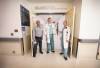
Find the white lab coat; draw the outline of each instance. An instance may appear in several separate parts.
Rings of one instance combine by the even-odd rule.
[[[50,25],[46,24],[45,31],[45,33],[47,37],[47,43],[50,43],[50,39],[49,32],[49,26]],[[55,34],[55,25],[53,24],[51,24],[53,29],[53,34]]]
[[[68,44],[70,40],[70,27],[66,26],[68,27],[64,28],[63,33],[63,42],[64,48],[68,48]]]
[[[56,32],[57,28],[57,24],[55,23],[53,23],[53,34],[56,35],[57,34],[57,30]]]

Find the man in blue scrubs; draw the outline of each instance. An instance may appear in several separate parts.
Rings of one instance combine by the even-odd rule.
[[[54,53],[55,52],[54,49],[54,30],[55,26],[52,21],[51,17],[49,17],[47,21],[48,21],[46,25],[46,31],[47,43],[47,53],[51,52],[50,51]]]

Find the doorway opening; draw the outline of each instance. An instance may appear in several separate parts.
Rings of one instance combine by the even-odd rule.
[[[70,26],[71,34],[71,38],[69,48],[70,48],[68,52],[69,57],[71,55],[72,55],[73,40],[74,32],[74,22],[75,12],[75,8],[73,8],[68,11],[64,13],[55,13],[57,12],[53,13],[37,13],[33,14],[36,16],[33,18],[33,23],[31,25],[31,34],[32,34],[32,29],[36,27],[36,20],[40,20],[41,23],[43,27],[44,28],[47,22],[48,17],[51,17],[56,24],[57,25],[56,29],[57,27],[57,32],[55,36],[54,35],[55,40],[54,38],[54,44],[55,50],[61,52],[61,43],[60,38],[61,34],[58,32],[63,28],[63,24],[64,20],[67,20],[68,24],[69,28]],[[47,48],[46,50],[47,46],[46,39],[45,35],[43,35],[43,39],[42,43],[43,47],[43,49],[46,53]],[[31,35],[31,39],[32,39],[32,35]],[[32,41],[30,42],[32,43]],[[32,46],[34,45],[30,45]]]

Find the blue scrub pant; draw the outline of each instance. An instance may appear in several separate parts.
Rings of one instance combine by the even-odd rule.
[[[64,53],[64,57],[67,58],[67,56],[68,48],[64,48],[63,38],[63,34],[62,33],[61,40],[61,46],[62,50],[61,48],[61,53]]]
[[[64,53],[64,48],[63,39],[63,35],[62,33],[61,40],[61,53]]]
[[[52,34],[48,35],[50,36],[50,43],[47,44],[47,52],[52,51],[54,51],[54,35]]]
[[[67,58],[67,56],[68,48],[64,48],[64,57]]]

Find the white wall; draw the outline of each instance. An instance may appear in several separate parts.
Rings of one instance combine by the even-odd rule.
[[[82,0],[82,4],[81,15],[80,28],[79,38],[82,39],[98,39],[99,38],[100,28],[100,0]]]
[[[99,38],[100,28],[100,0],[82,0],[81,16],[80,22],[79,35],[79,39],[98,39]],[[97,52],[98,43],[85,43],[79,42],[78,44],[78,48],[77,59],[86,60],[96,60],[96,56]]]
[[[21,5],[22,5],[31,12],[32,12],[32,9],[33,3],[29,2],[26,0],[19,0]]]
[[[10,1],[4,1],[4,3],[2,7],[0,8],[3,8],[0,20],[1,21],[0,24],[0,38],[10,38],[8,37],[13,38],[21,38],[22,37],[21,30],[20,25],[21,27],[20,19],[20,15],[19,2],[17,0],[13,1],[12,0]],[[18,33],[17,31],[15,34],[14,29],[18,29]],[[11,36],[10,33],[14,33],[14,36]]]
[[[2,5],[1,3],[0,6],[3,6],[1,7],[0,8],[1,10],[2,8],[0,15],[0,38],[22,38],[21,23],[20,9],[20,5],[22,5],[31,12],[31,3],[28,2],[24,0],[10,0],[8,1],[4,1]],[[15,29],[18,29],[18,32],[14,32]],[[11,36],[11,33],[15,34],[13,35],[15,36]]]
[[[96,60],[96,56],[97,52],[98,43],[79,43],[77,56],[77,60]]]
[[[4,1],[2,2],[0,1],[0,38],[22,38],[22,30],[21,30],[21,16],[20,16],[20,4],[22,5],[31,12],[31,3],[28,2],[24,0],[8,0],[8,1]],[[23,50],[22,50],[23,48],[22,48],[23,47],[23,42],[22,39],[16,40],[16,41],[13,41],[13,40],[7,40],[5,39],[5,40],[0,40],[0,54],[13,54],[13,52],[15,52],[15,54],[20,54],[21,55],[23,53]],[[29,35],[26,35],[26,37],[23,38],[27,38],[28,41],[26,41],[26,39],[23,40],[26,42],[24,47],[27,47],[27,49],[30,49],[28,47],[31,47],[29,46],[30,45],[30,36]],[[16,33],[16,32],[14,32],[14,29],[18,29],[18,32]],[[14,36],[10,36],[10,33],[14,33]],[[27,31],[28,34],[30,33],[30,31]],[[26,50],[26,48],[23,49]],[[29,29],[28,27],[27,29]],[[26,45],[28,45],[28,47]],[[1,9],[2,9],[2,10]],[[31,15],[31,14],[30,14]]]

